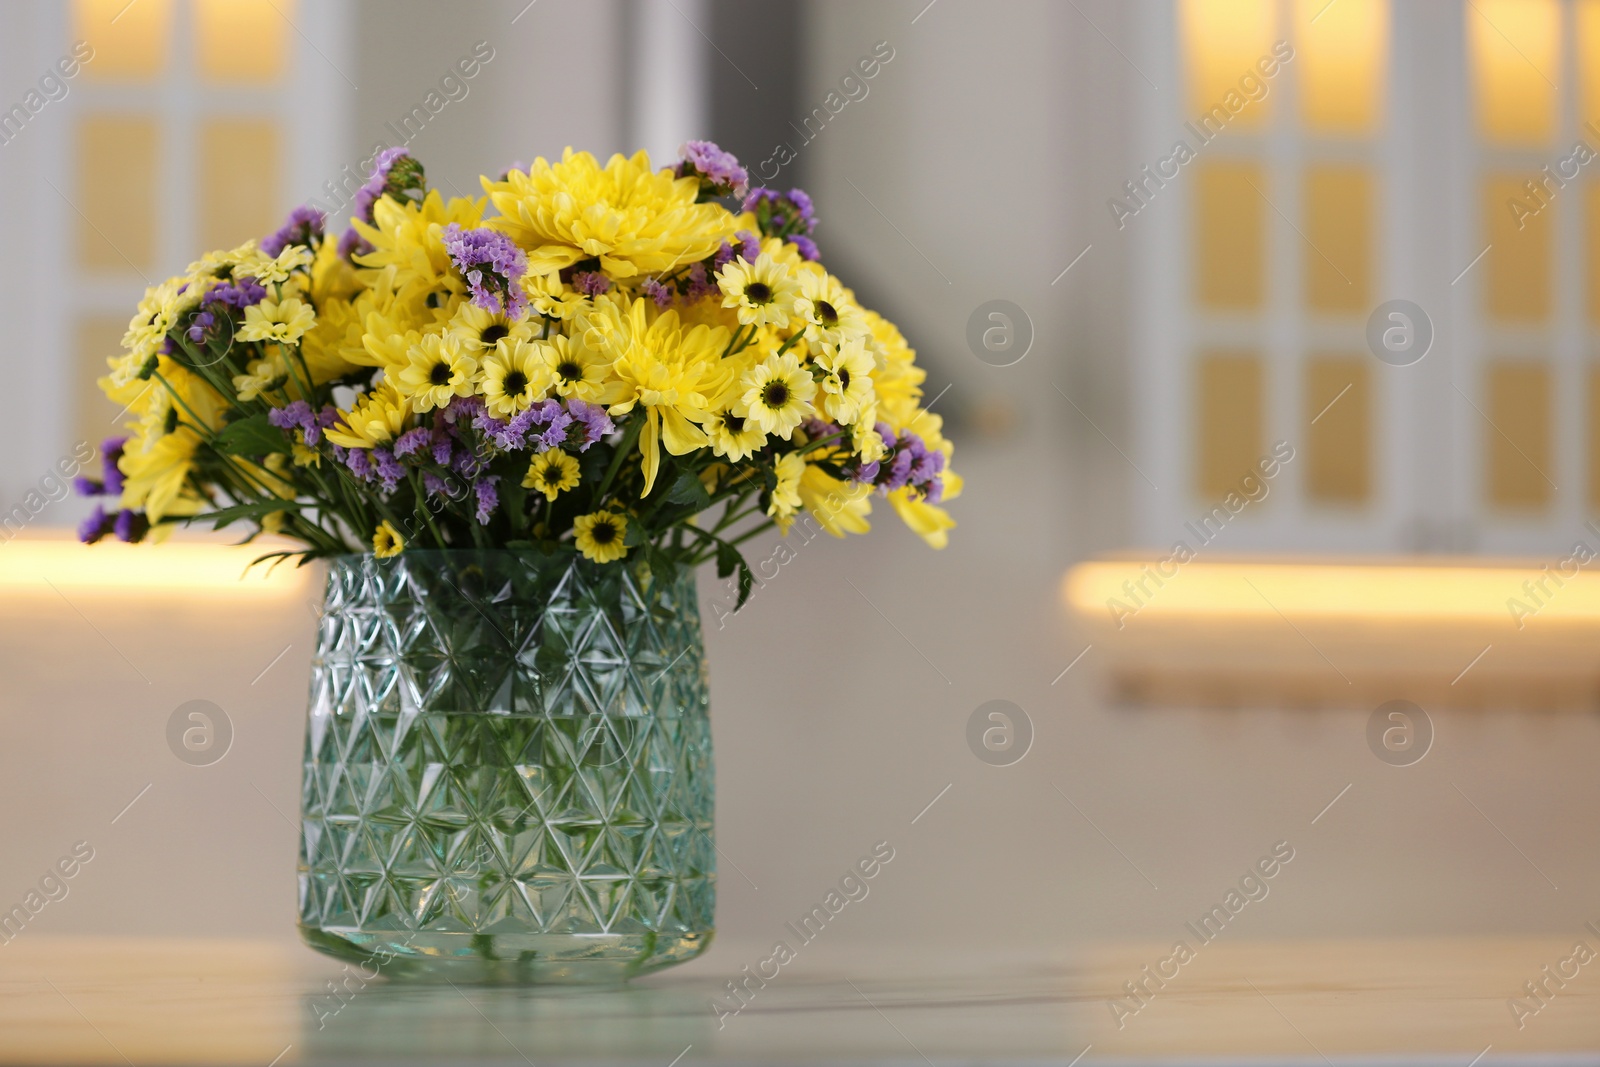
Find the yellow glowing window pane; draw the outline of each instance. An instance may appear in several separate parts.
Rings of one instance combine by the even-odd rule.
[[[1182,29],[1187,61],[1189,111],[1203,121],[1210,115],[1213,123],[1248,128],[1260,128],[1268,116],[1271,83],[1262,77],[1269,69],[1275,74],[1279,62],[1273,57],[1276,0],[1183,0],[1181,9]]]
[[[1493,174],[1485,179],[1483,189],[1484,231],[1491,249],[1482,261],[1486,288],[1485,305],[1492,318],[1514,321],[1544,320],[1550,314],[1552,286],[1554,215],[1562,206],[1552,202],[1544,206],[1526,189],[1527,178]]]
[[[1197,164],[1195,216],[1196,231],[1195,250],[1196,297],[1204,305],[1219,308],[1257,308],[1263,304],[1265,289],[1266,227],[1265,179],[1262,167],[1257,163],[1212,161]]]
[[[199,141],[199,165],[201,196],[199,216],[201,246],[208,249],[232,247],[252,237],[260,237],[274,230],[281,221],[280,170],[281,140],[279,125],[274,119],[213,119],[202,124]]]
[[[215,82],[272,82],[282,77],[289,63],[291,22],[294,17],[294,0],[194,0],[195,29],[198,65],[202,76]]]
[[[1472,0],[1462,8],[1467,23],[1481,131],[1489,140],[1517,144],[1547,143],[1556,133],[1560,68],[1560,13],[1557,0]]]
[[[167,65],[173,5],[172,0],[72,0],[73,39],[85,41],[93,50],[92,57],[82,66],[85,78],[112,80],[152,80],[160,77]]]
[[[1341,133],[1368,133],[1380,122],[1388,41],[1388,0],[1295,0],[1295,62],[1302,120],[1314,130]]]
[[[1202,354],[1197,365],[1198,428],[1199,432],[1197,486],[1203,497],[1220,497],[1237,486],[1246,473],[1254,469],[1262,455],[1264,374],[1261,360],[1256,353],[1247,351],[1215,351]]]
[[[1308,360],[1305,370],[1305,417],[1308,422],[1306,496],[1313,501],[1358,505],[1367,501],[1371,493],[1372,439],[1369,355],[1317,355]]]
[[[150,273],[155,259],[157,161],[157,124],[150,118],[101,116],[86,116],[76,126],[77,181],[73,198],[78,264],[93,270],[131,274]]]
[[[127,421],[120,406],[109,401],[97,384],[99,378],[108,373],[107,359],[122,354],[121,339],[127,328],[129,315],[96,315],[83,318],[75,324],[72,393],[74,408],[75,441],[86,442],[97,449],[104,439],[117,435],[121,422]]]
[[[1540,362],[1503,361],[1490,364],[1487,377],[1488,391],[1486,410],[1488,424],[1483,429],[1489,503],[1506,509],[1534,509],[1544,507],[1551,499],[1552,487],[1551,381],[1548,368]]]
[[[1304,175],[1305,227],[1306,241],[1302,241],[1306,303],[1313,310],[1328,312],[1363,312],[1370,311],[1374,240],[1374,218],[1371,176],[1363,166],[1333,165],[1309,165]]]

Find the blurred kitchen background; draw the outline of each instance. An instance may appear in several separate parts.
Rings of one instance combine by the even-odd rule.
[[[118,415],[94,388],[142,290],[209,249],[268,233],[294,204],[347,200],[375,146],[406,143],[447,195],[477,195],[477,175],[573,146],[604,155],[644,147],[665,163],[687,137],[719,140],[765,182],[814,194],[824,261],[911,339],[966,481],[949,549],[929,551],[887,511],[870,538],[806,543],[736,617],[712,574],[702,579],[718,745],[721,948],[694,966],[733,975],[879,840],[897,855],[824,947],[1060,946],[1101,939],[1171,941],[1279,840],[1297,857],[1228,936],[1268,938],[1545,933],[1564,946],[1599,912],[1600,600],[1573,549],[1600,536],[1600,192],[1600,3],[1595,0],[772,0],[0,0],[0,671],[0,904],[9,904],[78,839],[97,857],[35,924],[55,934],[292,937],[299,762],[318,577],[285,572],[236,588],[236,559],[194,547],[65,549],[85,506],[61,496],[63,462],[112,433]],[[225,758],[192,767],[168,749],[168,718],[191,699],[223,708],[233,732]],[[1009,700],[1019,759],[969,744],[975,711]],[[1402,723],[1417,751],[1398,755],[1368,727],[1390,700],[1410,700]]]

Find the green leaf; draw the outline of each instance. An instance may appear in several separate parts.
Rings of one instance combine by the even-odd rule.
[[[685,470],[680,473],[667,494],[666,499],[669,503],[694,506],[697,510],[709,507],[711,499],[695,471]]]
[[[288,452],[288,441],[283,432],[269,423],[267,415],[259,414],[231,423],[218,433],[214,441],[214,448],[230,455],[253,456]]]
[[[719,540],[719,546],[717,552],[717,573],[719,578],[726,578],[737,570],[738,574],[738,596],[735,608],[736,612],[744,606],[753,588],[754,582],[753,574],[742,554],[735,546]]]
[[[177,520],[187,523],[207,522],[217,529],[241,519],[258,518],[275,512],[295,510],[299,506],[294,500],[273,500],[236,505]]]

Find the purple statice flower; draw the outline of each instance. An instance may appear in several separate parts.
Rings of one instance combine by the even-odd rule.
[[[476,518],[480,525],[487,525],[499,504],[497,486],[498,476],[489,475],[483,478],[475,484],[477,506],[476,511]]]
[[[425,427],[418,427],[401,434],[395,441],[393,447],[393,454],[402,457],[407,456],[431,446],[434,431]]]
[[[269,410],[267,417],[269,424],[276,428],[286,430],[301,428],[307,422],[311,420],[312,414],[309,403],[303,400],[295,400],[283,407]]]
[[[486,462],[480,457],[467,449],[462,449],[457,451],[450,465],[451,470],[469,480],[475,479],[480,472],[486,467]]]
[[[474,305],[516,320],[526,315],[528,302],[518,282],[527,269],[526,256],[507,235],[484,227],[465,230],[457,223],[451,223],[443,233],[443,243],[456,266],[468,282]]]
[[[101,450],[104,490],[107,495],[120,495],[123,491],[124,477],[119,465],[122,458],[127,440],[126,436],[109,438],[102,442]]]
[[[895,447],[897,443],[897,438],[891,427],[885,422],[879,421],[874,423],[874,429],[878,434],[882,440],[886,449],[891,449]]]
[[[374,473],[369,452],[362,448],[350,448],[343,458],[346,466],[357,478],[363,481],[370,481]]]
[[[603,272],[577,272],[572,275],[572,284],[578,291],[591,298],[607,292],[611,288],[612,282]]]
[[[105,495],[105,487],[103,483],[79,474],[73,481],[74,489],[78,496],[91,497]]]
[[[357,214],[368,224],[374,222],[372,210],[377,200],[387,193],[398,194],[409,192],[407,168],[396,167],[404,159],[409,160],[420,180],[422,167],[411,158],[408,149],[403,146],[393,146],[378,153],[373,159],[373,168],[368,180],[355,194],[354,205]],[[398,188],[391,188],[391,177],[398,179]]]
[[[759,257],[761,250],[760,238],[750,231],[740,230],[734,236],[737,244],[723,243],[713,257],[713,268],[719,271],[736,257],[752,263]]]
[[[534,436],[537,443],[536,451],[543,452],[558,447],[565,442],[567,427],[573,423],[573,417],[562,406],[560,402],[552,398],[531,406],[523,414],[532,416],[529,423],[530,430],[534,427],[542,427],[541,432]]]
[[[187,331],[188,340],[197,344],[203,342],[207,332],[215,323],[215,316],[209,311],[203,310],[191,318],[191,323]]]
[[[469,423],[486,410],[485,404],[481,396],[455,397],[441,413],[443,421],[451,425],[458,425],[464,421]]]
[[[261,240],[258,248],[266,255],[276,257],[289,245],[294,244],[310,246],[315,238],[321,238],[324,232],[325,216],[323,212],[308,205],[303,205],[293,210],[282,227]]]
[[[944,485],[942,478],[935,478],[922,487],[923,496],[926,503],[937,504],[943,500]]]
[[[112,530],[112,523],[101,506],[97,504],[93,511],[80,525],[77,532],[79,540],[86,544],[95,544],[106,536]]]
[[[339,420],[339,412],[333,405],[325,405],[317,415],[303,426],[306,446],[315,447],[320,443],[324,431],[333,427]]]
[[[345,231],[340,240],[337,250],[338,256],[350,261],[354,256],[365,255],[374,251],[373,246],[362,237],[353,227]]]
[[[603,406],[589,403],[575,397],[566,402],[567,409],[571,417],[573,430],[581,430],[582,437],[578,443],[580,452],[585,451],[593,444],[614,431],[615,425]]]
[[[807,417],[801,424],[801,428],[811,440],[817,440],[838,435],[841,431],[841,427],[834,423],[813,417]]]
[[[132,543],[140,541],[148,530],[148,523],[143,513],[125,509],[119,512],[116,517],[113,528],[116,536],[121,542]]]
[[[693,140],[684,143],[679,150],[683,158],[673,169],[677,177],[698,176],[701,182],[701,199],[730,195],[744,197],[748,189],[748,173],[735,157],[711,141]]]
[[[872,461],[860,464],[850,471],[850,480],[856,483],[872,484],[877,479],[880,469],[880,461]]]
[[[911,473],[910,479],[912,483],[917,484],[932,482],[941,475],[945,465],[945,458],[942,452],[930,450],[925,450],[923,455],[915,461]]]
[[[257,304],[268,294],[265,288],[255,277],[245,276],[230,284],[221,285],[211,290],[207,297],[207,302],[225,305],[240,309]]]
[[[798,234],[791,237],[791,241],[795,245],[801,256],[805,260],[814,262],[820,260],[820,252],[816,243],[810,236]]]
[[[653,300],[658,308],[666,308],[672,301],[675,294],[673,287],[661,283],[658,279],[652,278],[645,280],[641,285],[641,292],[647,297]]]
[[[693,303],[707,296],[717,294],[719,289],[716,283],[708,278],[704,262],[696,262],[690,266],[688,273],[689,282],[685,296],[688,303]]]
[[[878,483],[880,487],[887,491],[901,488],[908,484],[910,473],[914,460],[909,450],[897,450],[889,462],[888,470],[881,477]]]
[[[784,194],[770,188],[756,188],[744,199],[743,210],[755,214],[762,235],[790,239],[796,235],[811,236],[817,223],[811,197],[798,187]]]
[[[439,495],[446,492],[448,484],[445,479],[429,471],[423,471],[422,478],[425,490],[428,495]]]
[[[450,466],[454,452],[454,437],[449,433],[442,430],[436,430],[433,435],[431,453],[435,463],[441,466]]]
[[[385,490],[392,492],[404,477],[405,473],[404,468],[389,448],[377,447],[372,450],[372,456],[377,476],[381,481]]]

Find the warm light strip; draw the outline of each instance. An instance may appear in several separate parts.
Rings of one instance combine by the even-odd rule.
[[[1087,562],[1073,567],[1064,578],[1064,595],[1071,608],[1091,620],[1114,622],[1117,612],[1133,611],[1142,619],[1251,619],[1266,618],[1343,619],[1379,622],[1502,623],[1512,627],[1536,615],[1541,623],[1600,625],[1600,574],[1578,570],[1573,562],[1532,563],[1473,566],[1454,564],[1386,564],[1192,561],[1186,564],[1167,563],[1164,575],[1154,562],[1120,560]]]
[[[174,542],[158,545],[128,545],[110,542],[87,546],[69,540],[19,539],[0,544],[0,592],[33,591],[92,592],[118,595],[169,596],[286,597],[305,593],[307,572],[295,568],[292,560],[268,572],[266,565],[250,568],[249,563],[277,546]]]

